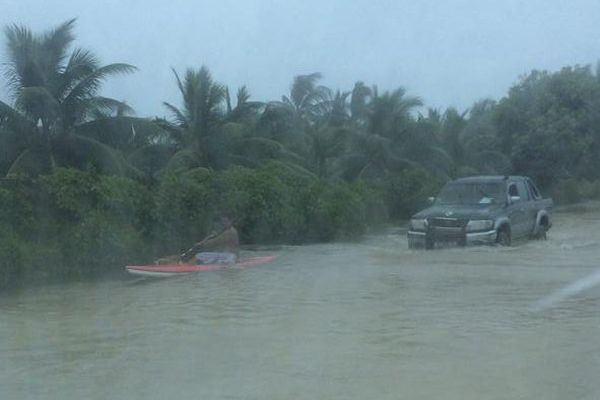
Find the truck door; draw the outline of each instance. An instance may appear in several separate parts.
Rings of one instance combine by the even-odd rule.
[[[524,235],[526,227],[524,222],[525,216],[524,200],[521,197],[518,187],[517,182],[510,182],[508,187],[509,201],[509,205],[507,211],[511,226],[511,233],[513,237],[520,237]],[[517,200],[511,200],[517,198],[516,197],[520,198]]]
[[[531,197],[531,193],[525,181],[517,181],[517,187],[520,198],[521,207],[523,211],[523,234],[528,235],[532,233],[534,228],[535,220],[537,216],[536,213],[535,201]]]

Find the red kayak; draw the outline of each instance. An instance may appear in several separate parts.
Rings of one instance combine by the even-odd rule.
[[[125,268],[127,272],[136,275],[148,277],[168,277],[194,273],[202,271],[216,270],[226,268],[240,268],[251,267],[269,263],[275,260],[276,256],[270,255],[272,256],[253,257],[242,260],[232,266],[228,266],[221,264],[203,264],[199,265],[191,264],[168,264],[156,265],[134,266],[126,266]]]

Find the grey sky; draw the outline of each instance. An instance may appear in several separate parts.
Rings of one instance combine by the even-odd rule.
[[[547,0],[515,1],[476,1],[308,0],[295,1],[255,0],[237,1],[127,0],[0,0],[0,24],[23,23],[36,31],[48,29],[72,17],[78,17],[76,45],[94,50],[103,63],[128,62],[141,68],[136,74],[111,80],[105,87],[104,94],[126,101],[136,109],[139,115],[166,115],[161,101],[180,103],[170,66],[182,72],[187,67],[209,66],[216,80],[234,89],[245,83],[256,100],[276,100],[287,92],[294,75],[318,71],[324,74],[323,84],[335,89],[350,90],[357,79],[387,89],[405,86],[410,94],[422,97],[426,105],[436,107],[456,106],[463,109],[482,97],[500,98],[520,75],[534,68],[555,70],[571,64],[595,64],[600,57],[600,0],[551,1]]]

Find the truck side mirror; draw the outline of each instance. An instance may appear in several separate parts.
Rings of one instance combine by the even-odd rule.
[[[428,201],[431,205],[432,204],[435,202],[435,197],[428,197]]]

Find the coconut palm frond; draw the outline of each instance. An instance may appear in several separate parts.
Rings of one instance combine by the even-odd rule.
[[[10,167],[6,175],[6,177],[24,175],[34,177],[50,171],[52,167],[52,161],[40,147],[35,146],[33,147],[29,147],[25,150],[21,152],[19,156],[14,161]]]
[[[100,67],[97,57],[91,52],[85,49],[77,48],[73,50],[73,51],[60,77],[61,78],[57,89],[57,96],[62,100],[76,84],[91,74]]]
[[[195,137],[198,142],[203,137],[212,133],[217,122],[222,118],[223,114],[222,106],[225,101],[226,103],[227,91],[223,85],[218,84],[214,81],[210,72],[206,66],[202,66],[199,70],[187,69],[182,80],[173,69],[177,84],[183,99],[183,107],[181,110],[169,104],[167,108],[176,115],[176,120],[178,120],[184,129],[189,130],[189,137]]]
[[[42,35],[39,41],[41,45],[40,50],[42,53],[40,57],[41,62],[40,67],[47,71],[52,71],[54,74],[62,72],[61,66],[63,62],[67,57],[67,51],[70,45],[75,39],[73,32],[75,25],[76,19],[72,19],[63,23],[46,33]]]
[[[239,107],[247,103],[251,96],[249,91],[245,85],[238,89],[236,97],[237,99],[236,107]]]
[[[368,111],[367,106],[367,100],[372,94],[371,89],[362,82],[360,81],[355,83],[355,85],[351,93],[350,105],[350,109],[351,115],[353,120],[359,120],[366,117]]]
[[[26,87],[21,90],[15,104],[18,108],[25,111],[25,113],[32,117],[33,120],[43,119],[54,120],[60,115],[60,104],[53,95],[49,92],[47,88],[42,86],[36,87]]]
[[[90,138],[128,154],[140,147],[148,144],[160,142],[166,138],[168,134],[160,125],[149,119],[126,116],[115,117],[115,116],[90,121],[75,127],[74,132],[80,136]]]
[[[159,172],[165,168],[171,158],[177,152],[177,148],[174,144],[155,143],[142,146],[137,149],[127,157],[127,162],[140,171],[147,177],[154,179],[158,177]]]
[[[134,72],[138,69],[131,65],[123,63],[113,63],[96,69],[92,72],[86,75],[73,86],[66,95],[63,101],[65,104],[69,105],[90,97],[95,97],[103,81],[110,76],[120,74],[126,74]]]
[[[191,148],[186,148],[175,153],[169,160],[161,172],[166,175],[181,173],[197,167],[201,167],[199,155]]]
[[[302,109],[310,99],[315,91],[315,86],[317,81],[319,81],[322,77],[321,73],[316,72],[311,74],[303,75],[299,75],[295,77],[291,88],[289,101],[298,109]]]
[[[87,169],[91,167],[96,168],[99,172],[110,175],[124,175],[128,169],[127,163],[121,153],[109,146],[91,137],[73,134],[66,137],[61,138],[54,143],[57,148],[55,154],[56,162],[58,166],[82,169]]]
[[[175,106],[167,102],[163,102],[163,104],[171,113],[176,124],[180,126],[182,128],[188,128],[189,126],[188,118],[184,115],[184,113]]]
[[[129,106],[126,102],[106,97],[97,96],[90,99],[90,108],[96,109],[102,111],[113,113],[120,117],[134,114],[133,108]]]
[[[4,102],[0,101],[0,126],[16,133],[23,134],[33,134],[36,130],[35,122],[27,116]]]
[[[4,75],[7,80],[12,95],[17,96],[22,87],[42,85],[44,80],[40,73],[39,69],[32,64],[31,60],[39,47],[39,41],[27,27],[15,24],[7,26],[4,30],[6,38],[6,46],[8,58],[8,62],[5,64]]]

